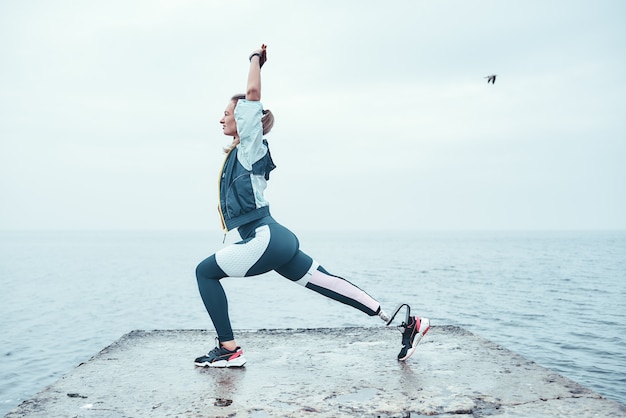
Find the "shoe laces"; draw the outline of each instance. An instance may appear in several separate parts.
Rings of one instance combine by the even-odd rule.
[[[404,333],[409,327],[415,326],[417,319],[413,317],[409,317],[408,320],[409,321],[408,323],[404,321],[397,327],[400,328],[400,332]]]
[[[211,350],[210,350],[209,354],[213,353],[218,354],[222,348],[218,337],[215,337],[216,346]]]

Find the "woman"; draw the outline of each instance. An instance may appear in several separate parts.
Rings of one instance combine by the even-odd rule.
[[[275,221],[270,215],[269,206],[263,195],[271,171],[275,168],[269,150],[267,141],[262,137],[272,129],[274,119],[271,112],[262,108],[261,101],[261,68],[267,59],[266,46],[251,53],[246,94],[233,96],[229,102],[220,121],[225,135],[233,137],[232,145],[225,150],[227,154],[220,176],[219,187],[219,210],[224,232],[237,228],[242,240],[222,249],[199,264],[196,273],[200,294],[218,335],[218,345],[206,355],[195,359],[196,366],[223,367],[242,367],[246,362],[242,350],[235,341],[228,313],[227,299],[219,279],[226,277],[247,277],[262,274],[273,270],[292,281],[333,299],[358,309],[371,316],[379,316],[388,326],[403,305],[407,307],[406,321],[401,325],[403,346],[397,358],[402,361],[410,358],[421,338],[429,331],[429,319],[410,316],[410,307],[402,304],[391,317],[381,309],[380,303],[358,287],[344,279],[329,273],[322,266],[300,250],[298,240],[292,232]]]

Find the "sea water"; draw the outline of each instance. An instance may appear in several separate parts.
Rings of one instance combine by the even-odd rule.
[[[297,231],[303,249],[332,273],[350,280],[379,300],[387,311],[404,301],[411,304],[414,314],[428,316],[435,326],[447,324],[462,326],[590,388],[608,398],[626,403],[626,231],[580,232],[319,232]],[[0,232],[0,411],[3,415],[126,333],[136,329],[213,329],[197,291],[195,265],[223,245],[220,232],[31,232]],[[231,318],[235,329],[381,326],[380,320],[316,294],[272,273],[253,278],[233,278],[222,280],[229,298]],[[209,339],[197,352],[204,354],[215,342]],[[147,351],[146,364],[152,365]]]

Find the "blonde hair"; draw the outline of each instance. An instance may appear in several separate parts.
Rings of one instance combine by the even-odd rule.
[[[274,124],[274,118],[273,113],[269,110],[263,108],[262,113],[261,123],[262,122],[263,135],[268,134],[271,130]],[[232,142],[229,146],[224,148],[224,152],[227,153],[236,147],[239,143],[239,138],[234,137]],[[245,94],[238,94],[231,97],[231,101],[235,101],[235,106],[239,99],[245,99]]]

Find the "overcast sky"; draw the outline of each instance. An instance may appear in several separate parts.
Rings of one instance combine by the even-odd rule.
[[[278,169],[273,172],[267,193],[274,217],[295,231],[313,229],[626,229],[626,2],[620,0],[420,1],[260,1],[108,0],[104,1],[0,0],[0,229],[219,229],[216,179],[229,139],[222,134],[219,120],[230,96],[245,89],[249,53],[263,43],[268,44],[268,62],[263,68],[263,105],[275,112],[276,124],[268,139]],[[488,74],[498,74],[495,85],[487,84]]]

